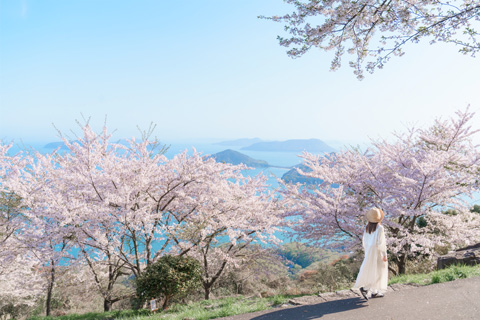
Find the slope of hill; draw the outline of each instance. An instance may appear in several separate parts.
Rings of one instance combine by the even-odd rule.
[[[266,161],[262,160],[257,160],[239,152],[229,149],[217,153],[210,156],[218,162],[223,162],[232,164],[236,165],[240,164],[244,164],[250,167],[260,168],[265,167],[271,167]]]
[[[318,139],[292,139],[294,140],[279,141],[265,142],[261,142],[255,143],[249,146],[241,148],[244,150],[259,151],[286,152],[299,152],[306,151],[314,153],[328,153],[336,151],[331,147],[324,142]]]
[[[301,174],[295,169],[298,168],[305,172],[309,172],[312,170],[303,164],[299,164],[284,174],[281,178],[284,181],[288,183],[292,183],[313,184],[320,184],[324,181],[320,180],[322,179],[307,177]]]

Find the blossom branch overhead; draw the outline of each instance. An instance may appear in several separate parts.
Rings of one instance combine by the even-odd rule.
[[[336,70],[342,66],[342,56],[346,53],[353,56],[349,63],[358,79],[362,79],[365,71],[372,73],[377,69],[381,69],[392,56],[403,56],[405,44],[412,42],[427,41],[431,44],[439,42],[451,43],[459,46],[459,52],[474,57],[480,50],[479,35],[478,31],[480,19],[480,0],[458,0],[453,2],[386,0],[361,0],[357,1],[339,0],[311,0],[305,1],[283,0],[295,8],[295,12],[281,16],[260,17],[285,24],[285,31],[289,36],[278,36],[279,44],[288,49],[287,54],[294,59],[300,57],[314,47],[326,51],[334,51],[334,57],[331,63],[331,70]]]

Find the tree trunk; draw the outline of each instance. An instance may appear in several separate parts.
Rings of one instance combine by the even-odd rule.
[[[401,275],[406,273],[406,266],[407,256],[405,255],[400,255],[397,264],[398,270],[398,274],[400,274]]]
[[[51,310],[51,303],[53,291],[54,284],[55,278],[55,265],[53,260],[50,262],[52,263],[51,268],[51,275],[49,283],[47,288],[46,307],[46,316],[50,316]]]
[[[104,302],[104,312],[106,312],[111,311],[111,310],[113,303],[110,299],[106,299],[105,297]]]
[[[170,295],[166,295],[165,298],[162,308],[164,310],[166,310],[168,307],[168,305],[170,301]]]
[[[205,283],[204,284],[205,300],[209,300],[210,296],[211,288],[211,284]]]

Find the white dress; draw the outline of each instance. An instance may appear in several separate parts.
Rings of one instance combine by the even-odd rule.
[[[361,266],[354,288],[364,288],[371,291],[383,293],[387,290],[388,278],[388,263],[384,262],[382,258],[387,256],[384,229],[382,225],[377,225],[376,229],[373,233],[369,234],[365,231],[362,240],[365,253],[365,257]]]

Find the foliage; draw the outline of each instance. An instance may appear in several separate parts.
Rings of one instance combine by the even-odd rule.
[[[163,309],[166,309],[172,298],[185,295],[200,285],[201,281],[201,266],[198,261],[190,257],[166,255],[160,258],[154,263],[150,265],[145,269],[144,273],[136,279],[137,296],[143,301],[147,301],[151,299],[156,299],[160,297],[164,299]]]
[[[279,255],[283,257],[294,265],[298,265],[305,269],[314,262],[324,260],[332,255],[328,251],[310,246],[310,245],[298,242],[291,242],[282,245],[277,251]]]
[[[480,213],[480,205],[475,204],[470,210],[471,212]]]
[[[351,287],[351,284],[355,282],[356,277],[359,271],[362,260],[357,258],[354,254],[351,257],[343,256],[329,264],[321,264],[316,271],[316,275],[313,279],[315,280],[318,292],[331,292]]]
[[[458,0],[451,2],[425,1],[411,1],[407,2],[398,0],[386,1],[367,0],[355,1],[340,0],[330,1],[309,0],[305,1],[291,0],[284,0],[295,7],[295,12],[281,16],[275,16],[267,18],[285,24],[285,30],[291,37],[278,37],[280,45],[289,48],[288,55],[294,58],[301,56],[313,47],[328,51],[333,50],[335,55],[331,65],[332,70],[338,69],[341,65],[341,58],[346,53],[355,56],[349,63],[359,79],[363,78],[364,69],[372,73],[377,68],[382,68],[391,56],[400,56],[404,54],[403,48],[407,42],[417,42],[428,39],[431,44],[438,42],[452,43],[459,46],[459,51],[464,54],[469,54],[473,56],[480,51],[479,35],[477,30],[480,19],[480,2],[476,0]]]
[[[23,318],[28,315],[31,310],[31,306],[25,303],[19,303],[13,299],[9,299],[5,297],[0,297],[0,319],[16,319]]]
[[[245,252],[247,253],[244,260],[241,264],[234,268],[229,269],[219,280],[215,288],[214,293],[217,297],[240,294],[245,295],[251,295],[272,296],[286,292],[291,284],[291,280],[289,276],[289,268],[285,263],[285,259],[278,255],[274,248],[265,249],[257,247],[251,247]]]
[[[445,269],[434,271],[428,273],[410,274],[400,275],[392,277],[389,281],[389,285],[397,283],[416,283],[422,285],[426,285],[436,283],[446,282],[451,281],[456,279],[476,277],[480,276],[480,265],[473,266],[459,265],[453,265]]]
[[[454,216],[458,215],[458,212],[456,210],[452,209],[448,209],[448,210],[442,212],[442,213],[450,216]]]
[[[473,114],[467,110],[446,121],[439,119],[428,129],[411,128],[406,134],[396,134],[396,139],[391,142],[385,140],[373,142],[374,147],[363,152],[357,149],[344,150],[334,155],[322,157],[307,153],[303,153],[304,163],[313,171],[309,172],[298,171],[304,175],[325,180],[320,185],[299,185],[285,184],[282,192],[287,215],[294,223],[292,227],[295,233],[322,247],[336,247],[346,250],[359,248],[364,230],[364,212],[371,207],[380,207],[386,214],[383,223],[386,229],[388,251],[391,264],[397,267],[396,272],[404,274],[407,260],[435,256],[434,247],[449,245],[455,247],[480,241],[480,218],[470,211],[462,196],[471,196],[476,189],[477,170],[480,164],[480,149],[472,143],[472,136],[479,130],[472,130],[470,124]],[[443,214],[442,208],[455,208],[457,215]]]

